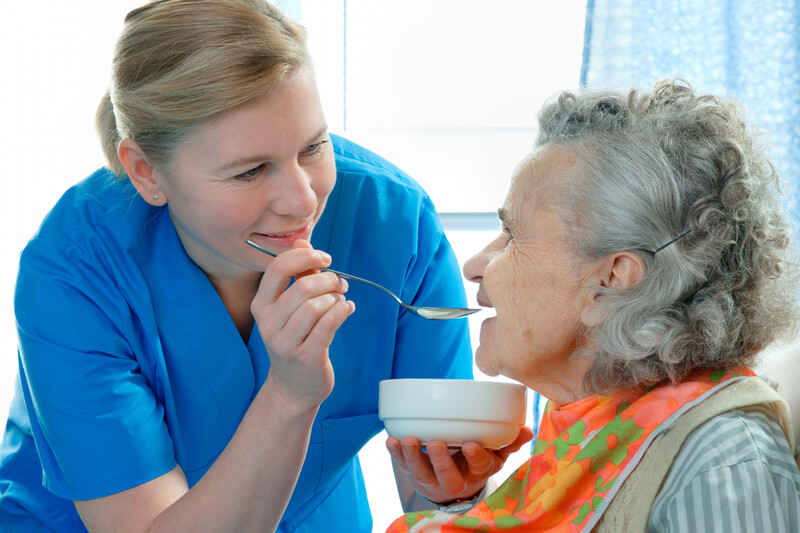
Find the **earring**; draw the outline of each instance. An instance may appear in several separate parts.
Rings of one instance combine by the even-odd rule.
[[[159,197],[157,193],[155,194],[153,194],[152,199],[154,200],[158,200]]]

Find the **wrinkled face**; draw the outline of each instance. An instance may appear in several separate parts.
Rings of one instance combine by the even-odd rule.
[[[158,182],[168,201],[169,211],[187,253],[210,276],[231,277],[263,268],[264,255],[243,242],[248,239],[277,252],[290,248],[296,239],[308,239],[323,210],[336,178],[334,157],[314,77],[310,69],[303,69],[267,95],[247,105],[222,113],[203,123],[191,134],[177,152],[168,170],[159,173]]]
[[[587,366],[585,359],[570,357],[580,345],[582,291],[581,273],[566,243],[566,227],[552,200],[554,187],[564,180],[563,176],[575,163],[574,155],[565,148],[551,146],[536,149],[517,167],[505,202],[499,213],[504,229],[497,238],[464,265],[464,274],[466,278],[479,284],[478,301],[481,305],[495,308],[496,316],[483,322],[476,357],[477,366],[488,375],[504,375],[523,383],[558,403],[565,403],[582,398],[582,382]]]

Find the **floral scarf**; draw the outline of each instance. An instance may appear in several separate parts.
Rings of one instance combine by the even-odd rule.
[[[532,456],[494,492],[474,508],[460,516],[439,511],[427,511],[408,513],[391,524],[386,533],[420,532],[509,531],[533,531],[566,532],[590,531],[596,524],[625,480],[637,465],[652,441],[677,418],[715,392],[727,385],[744,377],[756,375],[751,371],[743,368],[732,371],[697,374],[677,385],[653,388],[642,393],[641,389],[631,389],[618,392],[610,396],[596,395],[562,406],[549,402],[544,413]]]

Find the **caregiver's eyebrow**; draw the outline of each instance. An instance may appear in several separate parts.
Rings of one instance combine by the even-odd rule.
[[[228,163],[216,172],[222,173],[229,172],[235,169],[269,161],[275,158],[273,155],[266,153],[262,153],[258,154],[253,154],[239,158]],[[328,130],[328,126],[324,125],[310,137],[306,144],[307,145],[315,144],[317,142],[321,142],[323,136],[325,136]]]

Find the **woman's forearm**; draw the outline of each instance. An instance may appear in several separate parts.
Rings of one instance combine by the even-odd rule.
[[[312,426],[318,407],[297,407],[282,397],[268,379],[256,397],[230,442],[220,456],[193,488],[158,516],[152,523],[150,531],[238,531],[272,531],[276,529],[290,498],[304,461]]]
[[[292,493],[304,461],[312,425],[320,404],[295,405],[282,396],[268,378],[248,410],[230,442],[201,479],[190,490],[182,470],[177,467],[155,479],[121,492],[92,500],[75,501],[75,506],[88,530],[94,533],[190,532],[195,533],[224,531],[253,532],[275,531]]]

